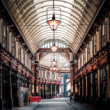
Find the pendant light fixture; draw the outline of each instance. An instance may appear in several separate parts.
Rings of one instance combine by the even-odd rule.
[[[53,29],[53,41],[54,41],[53,46],[51,46],[52,53],[53,51],[54,53],[58,50],[58,46],[55,46],[55,31]]]
[[[51,61],[52,67],[57,65],[57,61],[55,59],[55,53],[53,53],[53,60]]]
[[[55,53],[53,53],[53,60],[51,61],[51,65],[50,70],[53,71],[58,71],[57,62],[55,59]]]
[[[55,66],[49,68],[51,69],[49,70],[54,71],[58,71],[58,68]]]
[[[51,7],[47,8],[47,22],[50,27],[52,30],[56,30],[61,21],[61,10],[58,6],[57,9],[54,5],[54,0],[53,1],[53,7]],[[59,14],[56,15],[60,15],[56,20],[55,14],[56,10],[58,12],[59,10]],[[52,10],[53,14],[52,12],[52,18],[50,20],[50,17],[49,17]],[[59,19],[58,20],[58,18],[59,18]]]
[[[51,62],[53,67],[54,66],[58,63],[57,62],[54,58]]]

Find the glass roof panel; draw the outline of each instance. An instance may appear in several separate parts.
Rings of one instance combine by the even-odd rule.
[[[30,50],[34,53],[39,49],[41,42],[47,40],[47,39],[51,39],[53,35],[51,30],[47,23],[47,8],[52,7],[53,7],[53,0],[7,0],[3,0],[9,10],[9,11],[18,24],[25,37],[25,39],[29,45]],[[60,18],[59,14],[60,15],[58,8],[62,9],[61,10],[61,24],[58,26],[56,34],[56,38],[61,40],[66,41],[66,42],[73,52],[74,53],[76,53],[78,48],[78,46],[82,40],[84,34],[88,28],[89,24],[94,16],[100,4],[101,0],[91,0],[93,1],[87,0],[55,0],[55,7],[59,7],[55,9],[55,13],[56,19],[59,19]],[[53,11],[49,11],[48,14],[49,19],[51,19]]]
[[[67,67],[69,71],[70,64],[68,60],[63,54],[59,53],[55,53],[55,55],[52,54],[54,53],[50,53],[46,55],[42,58],[41,59],[39,63],[41,65],[43,65],[47,67],[51,67],[51,62],[53,59],[54,57],[57,62],[57,66],[59,69],[60,70],[61,70],[66,67],[66,69]],[[59,59],[60,59],[60,60],[59,61]],[[66,66],[65,67],[65,65],[66,65]]]

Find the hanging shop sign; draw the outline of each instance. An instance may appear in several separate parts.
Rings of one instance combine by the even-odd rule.
[[[92,68],[93,67],[89,67],[87,70],[87,73],[91,72]]]
[[[107,63],[107,56],[104,57],[104,58],[99,61],[99,66],[101,66],[106,63]]]
[[[93,71],[94,70],[98,68],[98,63],[95,63],[92,67]]]

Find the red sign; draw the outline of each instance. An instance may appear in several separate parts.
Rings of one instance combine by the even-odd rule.
[[[106,63],[107,61],[107,56],[105,57],[101,60],[100,59],[99,64],[100,66]]]
[[[31,102],[40,102],[42,98],[39,96],[31,96],[30,99]]]
[[[88,74],[92,69],[92,67],[91,67],[87,69]]]
[[[98,65],[99,64],[95,64],[94,66],[93,64],[93,70],[97,69]]]

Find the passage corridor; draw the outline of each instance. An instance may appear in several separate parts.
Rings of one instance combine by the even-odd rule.
[[[70,104],[69,99],[70,98],[56,98],[58,99],[53,99],[43,100],[36,109],[33,110],[93,110],[89,108],[85,106],[84,106],[72,101]]]
[[[76,102],[72,101],[70,104],[69,99],[70,98],[57,98],[53,99],[50,99],[42,100],[42,102],[38,103],[32,103],[29,105],[24,107],[12,109],[15,110],[92,110],[92,109],[84,105],[82,105]]]

